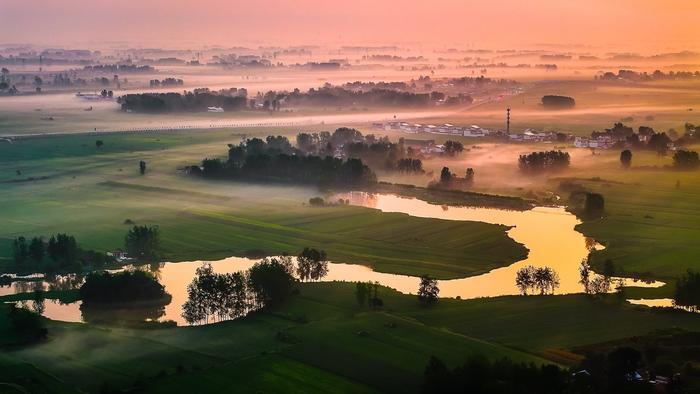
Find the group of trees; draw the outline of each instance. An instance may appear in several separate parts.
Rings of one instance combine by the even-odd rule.
[[[59,233],[50,237],[46,242],[43,237],[35,237],[28,239],[22,236],[15,238],[12,244],[13,258],[17,271],[25,271],[36,270],[48,272],[59,271],[76,271],[81,269],[83,265],[88,265],[94,268],[100,268],[113,260],[105,254],[91,250],[81,249],[78,245],[75,237],[67,234]]]
[[[575,105],[575,101],[572,97],[556,95],[546,95],[542,97],[542,105],[546,108],[558,109],[573,108]]]
[[[228,158],[225,162],[219,159],[204,159],[201,167],[190,167],[190,173],[197,173],[210,178],[226,178],[265,182],[296,182],[304,184],[347,186],[354,187],[376,183],[376,174],[360,159],[350,158],[345,160],[329,156],[300,155],[294,154],[293,149],[285,137],[277,136],[268,136],[266,141],[256,138],[249,139],[238,145],[230,145]]]
[[[604,267],[603,274],[595,274],[592,270],[587,259],[584,259],[579,266],[579,270],[580,278],[579,282],[583,287],[584,293],[595,296],[602,294],[610,293],[613,285],[613,277],[615,273],[615,267],[612,260],[606,260]],[[618,282],[617,288],[620,292],[622,289],[622,280]]]
[[[605,208],[605,201],[603,195],[598,193],[590,192],[585,192],[584,209],[584,213],[589,216],[595,215],[599,215],[603,213]]]
[[[696,272],[692,270],[688,270],[685,274],[680,277],[676,283],[676,287],[674,297],[674,301],[676,305],[694,308],[700,308],[700,273]]]
[[[550,151],[533,152],[526,155],[520,155],[518,161],[520,170],[524,172],[533,173],[538,173],[550,171],[566,169],[570,164],[570,156],[568,152],[558,151]]]
[[[551,294],[559,287],[559,276],[551,267],[534,267],[529,265],[519,269],[516,273],[515,283],[522,295],[527,295],[530,290],[534,292],[538,290],[540,295]]]
[[[168,296],[164,288],[153,275],[141,270],[136,270],[132,271],[125,271],[112,274],[108,272],[92,273],[87,276],[84,284],[80,287],[79,292],[80,297],[84,304],[118,303],[140,301],[159,300]]]
[[[431,182],[429,185],[430,188],[439,188],[443,189],[460,188],[467,188],[471,186],[474,181],[475,173],[473,168],[467,168],[466,172],[464,177],[460,177],[453,173],[451,171],[448,167],[443,167],[441,171],[439,180],[436,182]]]
[[[160,259],[161,255],[160,234],[158,226],[147,226],[133,226],[128,232],[125,238],[125,249],[130,256],[140,261],[147,261],[156,262]]]
[[[617,73],[613,72],[606,72],[599,76],[595,76],[596,79],[608,81],[626,80],[631,81],[646,81],[671,80],[700,79],[700,71],[671,71],[667,73],[657,70],[651,73],[645,72],[639,72],[621,69]]]
[[[30,343],[45,339],[47,339],[48,331],[44,324],[44,320],[39,314],[24,308],[18,306],[13,303],[7,303],[0,306],[0,308],[7,310],[5,311],[0,310],[0,313],[6,313],[10,324],[9,325],[15,337],[19,342]]]
[[[187,91],[181,94],[172,92],[170,93],[139,93],[127,94],[118,98],[118,102],[121,106],[122,110],[127,111],[150,113],[177,112],[196,112],[207,111],[208,107],[220,107],[227,111],[235,111],[247,108],[247,97],[240,95],[229,95],[224,93],[204,91],[204,92],[194,91]]]
[[[569,373],[552,364],[538,366],[531,364],[519,363],[507,358],[493,361],[481,356],[473,356],[462,364],[451,370],[438,358],[432,355],[425,369],[421,392],[425,394],[452,394],[471,393],[476,394],[513,393],[564,394],[568,383]]]
[[[673,164],[674,168],[681,170],[692,170],[700,168],[700,157],[696,151],[682,150],[678,150],[674,153],[673,160]]]
[[[366,305],[373,309],[380,308],[384,305],[382,300],[379,296],[379,288],[380,286],[378,282],[356,282],[355,294],[356,300],[359,306],[363,307]]]
[[[438,301],[439,289],[437,280],[427,275],[421,276],[419,288],[417,294],[419,300],[422,304],[427,305],[432,305]]]
[[[292,292],[297,280],[320,280],[328,273],[328,269],[325,252],[310,248],[305,248],[296,259],[296,266],[293,258],[289,256],[266,258],[255,263],[248,271],[222,274],[215,273],[210,264],[205,264],[197,269],[195,276],[187,288],[188,299],[183,306],[183,316],[189,324],[193,324],[232,319],[243,316],[249,312],[284,302]]]
[[[149,85],[151,88],[158,87],[183,86],[184,82],[182,79],[178,79],[170,77],[169,77],[162,80],[155,79],[149,81]]]
[[[327,257],[325,251],[306,247],[297,257],[297,268],[296,270],[298,277],[301,281],[314,280],[319,280],[328,274],[328,266]]]
[[[668,380],[662,392],[673,393],[685,392],[683,382],[663,365],[657,361],[655,366],[652,362],[660,351],[649,348],[643,353],[631,346],[617,346],[608,350],[589,352],[581,362],[567,370],[553,364],[540,365],[520,363],[507,358],[492,361],[482,356],[473,356],[465,362],[453,369],[449,369],[443,361],[434,356],[430,358],[425,369],[421,392],[427,394],[444,394],[471,393],[475,394],[512,393],[562,394],[607,393],[648,393],[659,392],[660,385],[655,386],[649,381],[663,374]]]

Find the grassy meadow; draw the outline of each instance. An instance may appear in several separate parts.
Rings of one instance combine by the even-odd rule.
[[[582,358],[571,349],[599,342],[643,334],[653,329],[676,327],[691,330],[700,330],[700,316],[680,312],[654,312],[648,308],[632,306],[613,295],[596,300],[583,296],[540,296],[463,300],[442,299],[433,307],[422,307],[415,297],[384,288],[379,291],[385,307],[377,312],[358,306],[355,300],[353,283],[307,283],[300,285],[300,294],[279,307],[240,319],[206,326],[137,330],[55,322],[48,322],[49,340],[29,347],[8,348],[0,364],[12,371],[22,368],[22,376],[39,376],[33,379],[54,379],[61,384],[88,391],[128,388],[135,385],[145,391],[166,392],[177,389],[210,390],[235,382],[250,391],[278,391],[280,387],[309,392],[415,392],[419,390],[423,370],[430,355],[438,356],[450,365],[456,365],[475,353],[494,359],[506,357],[523,362],[573,364]]]
[[[177,169],[216,153],[225,154],[227,142],[237,143],[241,137],[238,133],[209,131],[200,133],[160,133],[145,135],[127,134],[100,136],[104,144],[100,149],[95,146],[96,137],[88,135],[25,139],[0,145],[1,212],[6,225],[0,230],[0,256],[10,264],[11,240],[18,236],[44,236],[64,232],[75,235],[84,248],[107,251],[120,248],[129,225],[124,224],[127,219],[136,223],[160,226],[165,257],[169,261],[218,259],[234,255],[261,255],[297,252],[306,246],[322,247],[334,261],[367,264],[381,271],[417,275],[426,273],[441,278],[453,278],[476,274],[517,261],[527,252],[524,248],[506,236],[506,227],[481,223],[445,221],[410,217],[402,214],[383,214],[374,210],[350,206],[317,208],[305,205],[309,198],[323,193],[314,188],[242,184],[194,179],[178,173]],[[138,175],[139,160],[148,162],[145,176]]]

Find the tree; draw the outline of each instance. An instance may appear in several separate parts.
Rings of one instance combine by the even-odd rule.
[[[133,226],[128,232],[125,238],[125,248],[128,254],[139,260],[148,260],[156,263],[160,257],[161,252],[160,243],[160,235],[158,226],[144,226]]]
[[[579,269],[580,278],[579,283],[583,285],[584,289],[584,292],[588,294],[590,291],[590,282],[591,268],[586,258],[581,263]]]
[[[469,184],[472,184],[474,180],[475,173],[473,168],[469,167],[471,168],[467,168],[465,177],[465,181]]]
[[[696,169],[700,167],[700,158],[697,152],[693,151],[683,150],[679,150],[674,153],[673,160],[673,166],[677,169],[688,170]]]
[[[650,136],[647,144],[648,148],[653,150],[661,154],[665,154],[668,149],[668,145],[673,141],[666,135],[668,134],[661,132],[663,133],[655,133]]]
[[[522,295],[527,295],[529,289],[533,287],[535,283],[534,280],[534,275],[535,269],[532,265],[528,265],[519,269],[516,273],[516,278],[515,282]]]
[[[534,281],[534,287],[539,289],[541,295],[548,294],[553,294],[556,288],[559,287],[559,279],[558,275],[552,268],[548,267],[541,267],[536,269],[533,277]]]
[[[447,140],[444,145],[445,149],[445,152],[448,156],[453,157],[463,152],[464,148],[462,143],[458,141]]]
[[[146,171],[146,162],[142,160],[139,163],[139,170],[141,175],[144,175]]]
[[[326,255],[325,251],[306,247],[297,257],[298,267],[297,272],[300,280],[319,280],[325,276],[328,272],[328,264],[326,260]]]
[[[355,289],[355,296],[359,306],[362,307],[367,303],[369,296],[371,290],[369,284],[362,282],[357,282]]]
[[[426,305],[430,305],[436,303],[438,299],[439,290],[437,280],[432,278],[427,275],[423,275],[421,278],[419,287],[417,295],[420,302]]]
[[[261,307],[278,304],[284,301],[290,293],[295,279],[290,275],[285,266],[275,259],[264,259],[254,265],[248,272],[248,286],[254,297],[257,306]]]
[[[585,196],[584,211],[588,214],[601,214],[604,210],[604,198],[601,194],[597,193],[587,192]]]
[[[20,236],[20,237],[14,239],[13,244],[13,255],[15,264],[20,266],[24,264],[27,260],[29,256],[28,246],[25,237]]]
[[[547,108],[561,109],[568,108],[573,108],[575,105],[575,101],[573,98],[566,96],[550,95],[546,95],[542,97],[542,105]]]
[[[700,307],[700,273],[696,272],[692,270],[688,270],[685,274],[680,277],[676,283],[676,287],[675,291],[674,300],[677,305],[695,307]]]
[[[95,144],[98,149],[102,147],[104,144],[102,140],[97,140],[95,143]],[[145,172],[145,169],[144,170]]]
[[[449,183],[452,179],[452,175],[448,167],[443,167],[441,171],[440,180],[441,183],[445,184]]]
[[[58,263],[59,267],[64,268],[70,267],[77,263],[77,261],[79,250],[76,239],[72,236],[59,233],[49,239],[47,247],[47,253],[54,262]]]
[[[45,245],[43,239],[40,237],[34,237],[31,241],[28,248],[28,255],[37,266],[43,260],[45,253]]]
[[[620,161],[623,168],[628,168],[631,166],[632,156],[632,152],[629,150],[623,150],[620,155]]]

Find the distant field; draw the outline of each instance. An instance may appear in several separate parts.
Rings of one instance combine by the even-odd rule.
[[[417,275],[426,273],[443,278],[465,277],[514,262],[524,256],[525,249],[506,236],[505,227],[480,223],[445,221],[417,218],[354,207],[312,208],[304,205],[310,197],[323,194],[312,188],[286,187],[203,181],[177,174],[177,168],[199,162],[202,158],[226,152],[226,142],[237,143],[242,136],[229,132],[203,132],[147,135],[112,135],[101,138],[105,146],[97,149],[94,136],[70,136],[30,139],[0,145],[1,214],[5,223],[0,232],[0,254],[9,264],[11,240],[17,236],[46,236],[59,232],[73,233],[84,247],[107,251],[122,247],[124,236],[129,226],[123,224],[127,218],[139,224],[159,225],[162,231],[166,259],[174,261],[224,258],[233,255],[296,253],[306,246],[322,247],[335,261],[368,264],[381,271]],[[138,160],[146,160],[148,169],[145,176],[138,175]]]
[[[640,125],[650,126],[661,131],[667,131],[670,127],[682,132],[684,122],[700,123],[700,83],[691,81],[673,82],[657,82],[640,84],[620,82],[596,83],[592,80],[546,81],[528,84],[524,93],[481,105],[450,116],[421,119],[418,123],[471,125],[476,124],[480,126],[501,129],[506,129],[506,108],[511,106],[511,132],[522,132],[526,127],[582,135],[588,135],[595,130],[601,131],[626,118],[633,118],[623,123],[636,128]],[[542,108],[540,104],[542,96],[551,94],[571,96],[576,100],[576,107],[571,110],[549,110]]]

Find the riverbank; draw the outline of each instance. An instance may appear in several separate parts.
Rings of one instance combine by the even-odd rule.
[[[368,190],[374,192],[388,194],[395,194],[405,197],[416,198],[434,204],[456,206],[483,207],[522,211],[532,209],[536,205],[534,201],[527,200],[519,197],[489,194],[457,190],[449,190],[433,188],[421,187],[413,185],[380,182],[374,187]]]

